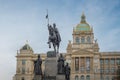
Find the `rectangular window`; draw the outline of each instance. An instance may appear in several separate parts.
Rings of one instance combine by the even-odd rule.
[[[80,70],[83,74],[84,72],[84,67],[81,67]]]
[[[111,73],[115,73],[115,68],[113,68],[115,67],[111,68]]]
[[[89,72],[90,72],[90,58],[88,56],[86,59],[86,71]]]
[[[25,80],[23,76],[21,80]]]
[[[105,73],[109,74],[107,73],[109,73],[109,69],[105,69]]]
[[[119,65],[120,65],[120,59],[118,57],[116,60],[116,64]]]
[[[80,59],[80,72],[83,73],[84,73],[85,69],[85,59],[86,58],[82,57]]]
[[[110,62],[110,64],[115,64],[115,59],[111,59]]]
[[[105,59],[105,64],[109,64],[109,59]]]
[[[25,74],[25,69],[26,68],[22,67],[22,74]]]
[[[100,64],[103,64],[104,62],[104,60],[102,59],[100,59]]]
[[[100,73],[104,73],[102,68],[101,70],[100,68]]]
[[[104,80],[103,76],[102,78],[101,76],[101,80]]]
[[[76,57],[75,60],[75,71],[79,71],[79,57]]]
[[[25,65],[26,61],[27,60],[22,60],[22,65]]]

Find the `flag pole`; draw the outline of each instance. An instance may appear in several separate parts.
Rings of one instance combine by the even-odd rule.
[[[46,17],[48,25],[49,25],[49,18],[48,14],[48,10],[47,8],[47,13]]]

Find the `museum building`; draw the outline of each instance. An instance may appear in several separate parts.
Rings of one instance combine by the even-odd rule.
[[[73,32],[72,37],[73,35],[73,41],[69,41],[66,49],[66,53],[62,53],[64,56],[66,60],[66,62],[68,62],[71,68],[71,73],[70,80],[115,80],[118,75],[117,73],[120,65],[120,52],[99,52],[99,45],[97,41],[97,40],[94,39],[94,34],[93,29],[86,21],[86,16],[83,14],[82,14],[80,23],[75,27],[73,28]],[[36,60],[39,53],[34,53],[33,49],[30,47],[28,43],[27,43],[17,52],[16,59],[17,62],[16,67],[16,72],[14,76],[13,75],[13,80],[33,80],[34,72],[33,74],[34,66],[34,61]],[[45,53],[40,53],[43,61],[42,65],[43,73],[44,71],[46,55]]]

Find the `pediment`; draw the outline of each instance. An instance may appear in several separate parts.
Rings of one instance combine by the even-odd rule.
[[[72,55],[91,55],[89,54],[93,55],[94,53],[94,52],[86,50],[87,49],[80,49],[72,53]]]

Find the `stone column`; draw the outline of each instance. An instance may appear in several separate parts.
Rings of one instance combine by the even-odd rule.
[[[84,61],[85,67],[84,65],[85,69],[84,73],[86,74],[86,57],[84,57],[85,60]]]
[[[72,72],[75,72],[75,57],[72,57]]]
[[[79,72],[80,74],[80,69],[81,67],[80,68],[81,64],[80,59],[81,59],[79,56]]]
[[[71,67],[71,72],[74,72],[74,58],[72,56]]]
[[[90,57],[90,58],[90,73],[93,73],[93,65],[92,62],[93,64],[92,57]]]

